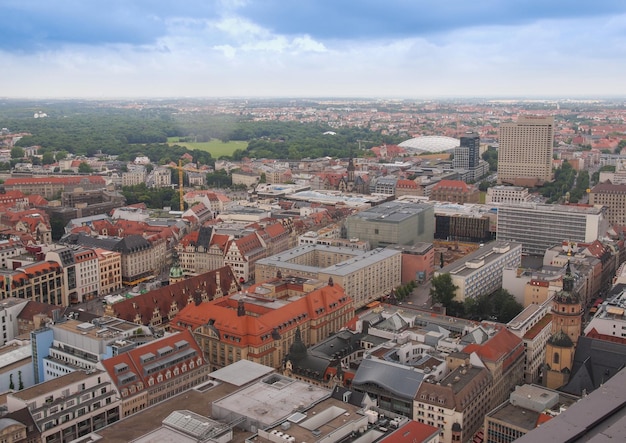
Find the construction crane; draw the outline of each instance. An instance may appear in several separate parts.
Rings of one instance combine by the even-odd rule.
[[[197,172],[201,172],[199,173],[206,172],[199,169],[191,168],[184,168],[182,163],[182,159],[179,159],[177,166],[170,166],[178,170],[178,189],[179,195],[180,211],[184,213],[184,198],[183,200],[184,192],[184,171]]]

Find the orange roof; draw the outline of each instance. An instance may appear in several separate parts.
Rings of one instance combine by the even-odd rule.
[[[488,341],[482,344],[470,344],[463,349],[463,352],[470,354],[474,351],[483,361],[496,362],[504,358],[503,371],[505,371],[508,367],[524,350],[521,339],[505,328],[500,328]]]
[[[547,325],[551,323],[552,319],[552,314],[546,314],[542,319],[538,321],[535,325],[528,330],[524,336],[524,339],[528,339],[531,340],[535,338],[540,331],[544,329]]]
[[[198,305],[191,304],[186,307],[169,323],[173,329],[187,328],[195,329],[209,323],[223,335],[227,335],[235,340],[238,346],[257,346],[272,340],[271,333],[276,329],[280,333],[290,330],[295,329],[300,322],[324,317],[330,313],[340,310],[352,301],[338,284],[333,286],[325,286],[285,305],[275,308],[269,307],[276,302],[272,299],[266,299],[267,306],[245,302],[246,295],[239,293],[235,296],[222,297],[209,302]],[[238,301],[241,297],[244,302],[245,310],[252,315],[237,316]]]

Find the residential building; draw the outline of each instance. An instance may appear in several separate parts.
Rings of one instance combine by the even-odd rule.
[[[197,305],[192,303],[186,307],[170,322],[171,328],[176,330],[189,329],[193,331],[196,338],[213,368],[220,368],[239,360],[246,359],[276,368],[281,366],[298,329],[305,344],[312,345],[316,343],[342,328],[354,316],[354,306],[352,301],[340,286],[336,284],[315,288],[306,279],[296,279],[293,284],[286,285],[280,277],[277,281],[268,283],[283,289],[268,293],[267,284],[255,287],[254,292],[240,292]]]
[[[597,311],[584,328],[584,335],[590,337],[612,342],[626,344],[626,291],[623,290],[623,286],[621,286],[616,294],[598,306]]]
[[[172,170],[166,167],[156,167],[151,173],[153,187],[158,188],[171,187],[172,183],[171,180]]]
[[[613,184],[610,182],[604,182],[594,186],[589,193],[589,204],[594,205],[601,205],[606,207],[606,219],[610,225],[626,225],[626,184]]]
[[[98,260],[99,282],[99,295],[106,295],[115,292],[122,288],[121,259],[121,254],[118,252],[110,251],[100,248],[94,248],[93,250]]]
[[[564,241],[590,243],[594,241],[605,234],[608,228],[608,223],[605,215],[606,209],[602,207],[596,207],[585,205],[518,204],[520,205],[498,205],[497,210],[497,239],[522,243],[523,253],[543,256],[546,250]]]
[[[407,203],[392,201],[362,211],[345,219],[345,226],[348,238],[357,238],[363,241],[368,241],[372,248],[383,247],[394,244],[410,245],[419,242],[432,242],[434,238],[434,209],[432,205],[424,203]]]
[[[121,398],[121,417],[123,418],[159,403],[171,397],[187,390],[208,380],[209,365],[205,360],[199,347],[190,331],[184,330],[176,334],[172,334],[104,360],[102,364],[108,374]]]
[[[497,240],[484,245],[477,250],[462,258],[435,271],[434,275],[450,274],[453,283],[457,286],[455,298],[460,301],[470,298],[476,298],[482,295],[489,294],[502,287],[502,276],[504,267],[517,267],[521,265],[522,247],[521,243]]]
[[[539,382],[542,375],[545,357],[546,344],[552,333],[552,316],[550,313],[552,302],[551,298],[541,304],[531,304],[507,324],[507,328],[517,336],[523,340],[525,354],[524,363],[524,379],[525,383],[535,383]]]
[[[258,260],[265,257],[267,252],[265,246],[257,233],[252,233],[243,237],[230,242],[227,245],[224,258],[224,264],[231,267],[235,275],[241,283],[249,281],[255,274],[255,265]]]
[[[146,170],[144,166],[138,165],[127,171],[122,173],[122,186],[134,186],[145,183],[146,179]]]
[[[489,408],[491,391],[493,382],[491,374],[483,365],[464,364],[457,367],[440,382],[426,378],[417,391],[414,402],[413,417],[418,422],[439,428],[440,432],[440,441],[445,443],[470,441],[473,436],[482,424],[483,419]]]
[[[77,291],[78,301],[81,302],[97,297],[100,292],[100,269],[98,257],[94,249],[80,248],[73,250],[76,271]]]
[[[18,318],[23,309],[28,305],[29,301],[19,298],[9,298],[2,298],[0,305],[0,322],[2,334],[0,336],[0,348],[8,342],[13,340],[20,335],[20,331]]]
[[[0,299],[4,299],[12,297],[29,300],[60,306],[65,306],[69,305],[69,299],[67,295],[67,281],[64,277],[63,272],[63,268],[57,263],[49,260],[23,266],[13,271],[4,270],[0,270]]]
[[[493,382],[489,397],[487,411],[500,404],[508,398],[509,394],[517,385],[522,383],[524,375],[524,352],[523,341],[507,329],[499,326],[486,325],[483,331],[487,334],[478,342],[472,343],[463,348],[463,353],[468,354],[476,353],[491,374]]]
[[[507,123],[502,123],[499,128],[498,168],[497,177],[499,185],[505,183],[514,185],[531,187],[544,184],[553,180],[552,166],[554,135],[554,116],[519,115],[517,122]]]
[[[120,404],[119,395],[104,371],[96,370],[76,371],[72,373],[7,395],[6,402],[9,413],[14,413],[22,409],[27,408],[29,414],[40,433],[42,442],[51,443],[72,441],[113,423],[120,419]]]
[[[256,185],[260,180],[260,175],[256,173],[237,170],[238,171],[233,171],[231,176],[233,185],[243,185],[248,187],[252,187]]]
[[[261,259],[256,262],[255,279],[258,283],[273,278],[279,273],[297,277],[327,281],[331,278],[337,284],[345,289],[346,293],[354,302],[354,307],[358,309],[377,299],[381,298],[389,289],[399,286],[401,282],[402,262],[402,251],[391,249],[375,249],[371,251],[365,251],[348,247],[337,247],[318,245],[308,245],[291,249],[271,257]]]

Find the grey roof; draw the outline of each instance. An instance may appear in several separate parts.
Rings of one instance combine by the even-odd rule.
[[[433,210],[434,206],[432,204],[424,203],[416,203],[392,201],[381,204],[360,212],[350,217],[366,220],[370,220],[380,222],[386,221],[391,222],[398,222],[414,216],[427,210]]]
[[[626,366],[626,345],[582,336],[578,339],[570,381],[562,390],[575,395],[582,395],[583,390],[588,393],[598,388]]]
[[[612,441],[623,441],[626,430],[626,370],[622,370],[603,385],[557,416],[516,440],[516,443],[557,442],[583,442],[600,443]]]
[[[123,254],[128,254],[137,252],[145,250],[150,248],[151,246],[150,242],[140,235],[131,235],[121,239],[117,244],[114,249],[114,251],[120,252]]]
[[[273,368],[247,360],[240,360],[221,369],[214,371],[208,375],[213,378],[236,386],[241,386],[259,378],[274,371]]]
[[[354,378],[352,384],[355,388],[361,385],[370,384],[374,384],[388,391],[398,397],[412,400],[421,384],[424,377],[423,373],[419,372],[408,366],[367,358],[362,361],[357,370]]]
[[[108,250],[113,251],[120,239],[116,237],[105,237],[107,238],[94,237],[80,233],[78,234],[70,234],[64,237],[64,242],[66,243],[79,245],[92,248],[100,248]]]
[[[210,242],[212,235],[212,228],[210,227],[201,227],[199,230],[198,238],[196,243],[196,247],[200,246],[206,249],[208,249],[210,244]]]
[[[331,397],[341,401],[343,401],[358,407],[362,406],[366,394],[359,392],[350,390],[341,386],[336,386],[332,392]]]

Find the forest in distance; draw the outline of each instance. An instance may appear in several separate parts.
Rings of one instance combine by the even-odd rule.
[[[384,143],[396,144],[403,140],[363,128],[347,127],[335,129],[325,124],[271,121],[253,121],[248,118],[225,114],[193,113],[179,113],[175,108],[161,107],[135,109],[101,105],[87,102],[59,102],[44,107],[26,103],[15,103],[10,107],[5,104],[0,107],[0,128],[6,128],[12,133],[30,133],[15,144],[19,147],[40,146],[39,154],[60,152],[88,156],[99,154],[116,155],[119,161],[130,161],[140,154],[148,156],[153,163],[162,164],[177,160],[183,153],[190,152],[196,162],[209,165],[215,161],[208,152],[198,149],[189,149],[183,146],[167,144],[168,138],[175,137],[199,142],[217,139],[226,142],[233,140],[248,142],[247,149],[236,149],[230,158],[237,161],[244,157],[257,158],[275,158],[296,160],[301,158],[338,157],[356,156],[360,146],[359,140],[369,140],[360,147],[367,148]],[[45,112],[46,118],[32,118],[35,112]],[[324,135],[331,130],[335,135]]]

